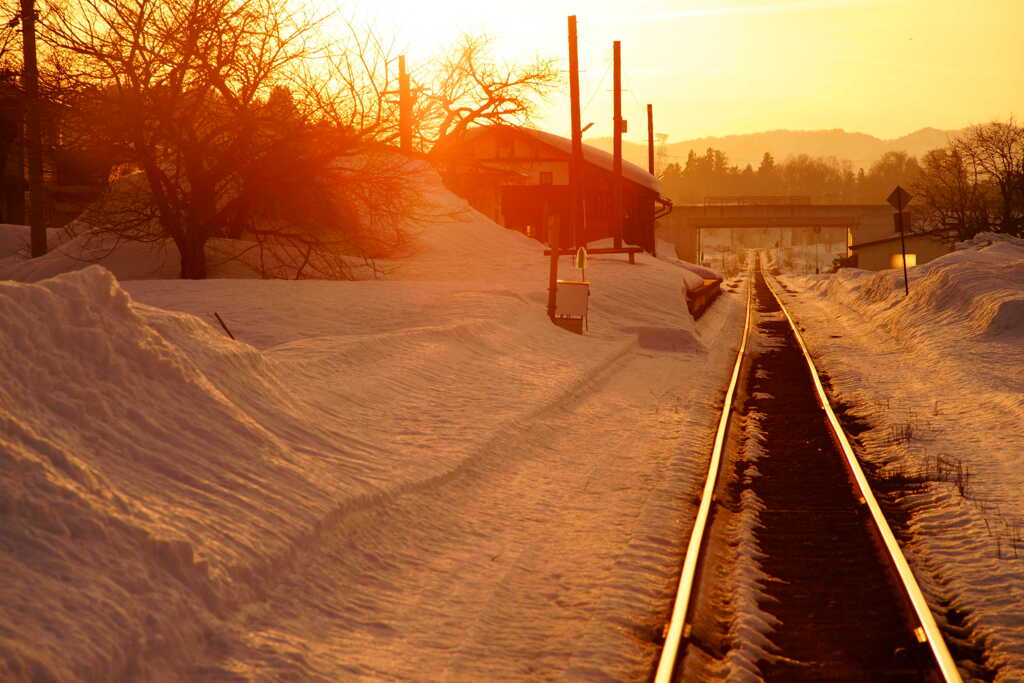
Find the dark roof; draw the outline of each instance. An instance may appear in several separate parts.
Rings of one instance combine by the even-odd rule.
[[[533,139],[558,151],[568,156],[572,153],[572,140],[548,132],[520,126],[481,126],[468,130],[460,140],[466,140],[499,129],[515,131]],[[644,169],[623,159],[622,164],[623,177],[656,193],[660,193],[661,183],[655,176],[649,173]],[[613,155],[605,151],[583,144],[583,151],[584,161],[608,171],[612,171],[614,166],[614,159]],[[449,144],[459,144],[456,142],[449,142],[445,146]]]
[[[916,232],[909,232],[905,234],[905,238],[920,237],[931,237],[941,239],[952,237],[952,229],[948,228],[939,228],[926,231]],[[850,245],[850,249],[896,241],[900,240],[900,236],[898,233],[888,237]]]
[[[622,164],[623,177],[660,194],[661,184],[657,177],[640,167],[623,159]],[[556,148],[570,156],[572,152],[572,140],[543,131],[519,126],[518,130],[543,143]],[[583,145],[583,155],[585,161],[609,171],[613,171],[614,163],[614,156],[606,151],[587,145]]]

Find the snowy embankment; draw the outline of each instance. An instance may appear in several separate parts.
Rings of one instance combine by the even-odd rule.
[[[1024,673],[1024,467],[1024,294],[1024,240],[986,234],[927,264],[910,269],[909,297],[905,295],[902,270],[873,272],[845,269],[832,276],[781,277],[795,293],[786,295],[823,370],[830,376],[834,394],[872,427],[859,436],[861,456],[880,467],[879,476],[911,480],[902,499],[911,513],[907,552],[914,569],[934,600],[945,599],[953,621],[964,620],[987,648],[990,666],[998,668],[998,680],[1020,680]]]
[[[47,257],[44,273],[10,257],[0,275],[31,280],[60,271],[75,271],[29,284],[0,281],[0,497],[3,586],[0,593],[0,679],[163,680],[402,678],[515,678],[556,675],[643,677],[649,670],[709,447],[717,405],[742,323],[740,294],[725,295],[697,325],[687,314],[675,265],[642,256],[634,267],[622,257],[591,258],[587,273],[593,289],[588,335],[575,335],[550,325],[545,314],[547,264],[540,244],[491,223],[437,186],[435,197],[458,213],[453,219],[421,225],[418,256],[386,265],[389,279],[358,282],[240,280],[126,280],[152,266],[137,249],[113,253],[104,261],[122,280],[63,251]],[[218,311],[239,341],[229,340],[209,314]],[[562,276],[577,277],[565,259]]]

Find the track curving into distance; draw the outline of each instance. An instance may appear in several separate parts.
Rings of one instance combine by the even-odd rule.
[[[746,328],[726,398],[699,510],[686,554],[677,595],[655,681],[696,681],[721,676],[728,653],[742,651],[742,659],[767,681],[961,681],[960,676],[915,579],[879,507],[827,397],[795,323],[758,268],[751,283]],[[756,506],[754,530],[758,570],[763,575],[757,607],[766,613],[770,627],[756,634],[730,628],[727,612],[738,588],[730,583],[729,567],[736,562],[736,540],[727,536],[740,516],[750,517],[749,506]],[[763,640],[755,647],[741,640]]]

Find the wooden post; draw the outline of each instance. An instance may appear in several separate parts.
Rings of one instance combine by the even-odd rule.
[[[400,150],[405,153],[412,152],[412,102],[408,74],[406,70],[405,56],[399,56],[399,106],[400,128]]]
[[[558,274],[558,261],[560,250],[560,233],[558,222],[555,222],[548,234],[551,251],[549,267],[549,287],[547,307],[548,315],[550,319],[554,320],[556,309],[556,297]]]
[[[621,99],[621,41],[613,41],[613,121],[614,132],[613,143],[613,177],[612,200],[612,230],[615,248],[621,248],[623,232],[622,171],[622,134]]]
[[[573,246],[579,246],[585,233],[582,205],[585,201],[585,192],[583,186],[583,165],[578,54],[576,16],[571,14],[568,18],[569,46],[569,66],[572,151],[569,167],[570,199],[570,226]]]
[[[572,152],[569,164],[569,223],[572,243],[575,247],[582,232],[581,225],[582,213],[581,209],[582,189],[582,150],[578,54],[576,20],[576,15],[570,15],[567,22],[568,28],[570,103],[572,138]],[[548,315],[553,320],[555,316],[558,272],[558,261],[560,250],[560,226],[557,221],[548,234],[550,250],[548,307]]]
[[[29,218],[31,241],[31,254],[33,258],[44,255],[47,250],[47,240],[43,212],[42,161],[41,128],[39,107],[38,72],[36,55],[35,16],[34,0],[21,0],[21,18],[23,38],[23,54],[24,66],[22,83],[26,96],[26,105],[25,109],[29,196]]]
[[[648,169],[651,176],[655,175],[655,162],[654,139],[653,116],[653,104],[647,104],[647,121],[648,143]],[[657,256],[657,238],[655,229],[655,235],[651,247],[651,252],[653,256]]]
[[[655,175],[655,158],[654,139],[653,116],[653,104],[647,104],[647,120],[648,142],[648,170],[651,175]]]

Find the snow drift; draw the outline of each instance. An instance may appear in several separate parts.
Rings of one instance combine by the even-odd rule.
[[[939,352],[980,351],[986,343],[1020,344],[1024,336],[1024,240],[987,232],[960,246],[952,252],[926,264],[908,269],[910,296],[905,296],[902,270],[875,272],[843,268],[835,276],[808,276],[801,280],[821,295],[836,300],[881,323],[895,335],[917,345]],[[965,349],[963,340],[972,341]]]
[[[331,507],[331,496],[317,480],[315,463],[264,427],[271,412],[300,431],[307,419],[289,403],[289,393],[255,350],[228,341],[194,317],[134,304],[107,271],[96,266],[35,285],[0,283],[0,346],[6,350],[0,357],[0,451],[5,585],[2,623],[18,625],[19,635],[7,634],[0,640],[4,679],[99,680],[129,675],[147,677],[143,662],[185,656],[202,635],[204,611],[218,612],[255,591],[300,534],[308,534]]]

